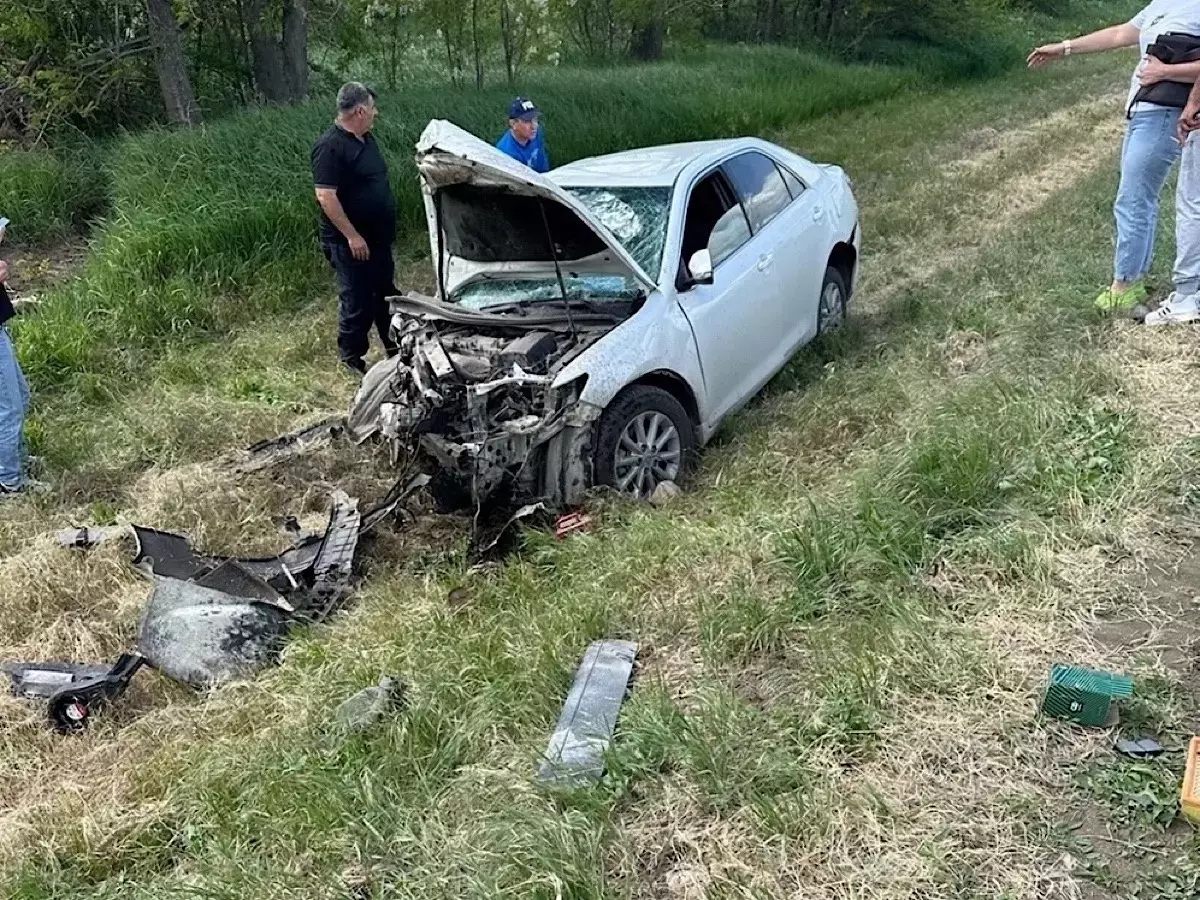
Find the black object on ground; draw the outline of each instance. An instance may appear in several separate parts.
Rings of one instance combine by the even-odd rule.
[[[173,679],[200,689],[245,676],[274,661],[289,630],[297,623],[322,622],[347,598],[360,537],[396,511],[404,500],[429,483],[425,475],[398,484],[366,514],[360,512],[357,500],[338,490],[333,494],[327,528],[322,535],[302,536],[291,548],[272,558],[236,558],[197,553],[183,535],[135,526],[131,528],[137,545],[133,564],[155,584],[142,617],[136,651],[122,655],[112,667],[59,663],[17,663],[6,665],[14,694],[24,698],[47,700],[50,723],[58,732],[82,731],[96,711],[119,697],[142,665],[149,665]],[[65,547],[89,547],[109,537],[114,529],[80,528],[61,533],[58,541]]]
[[[68,684],[49,697],[47,703],[47,712],[50,723],[54,730],[60,733],[82,732],[96,713],[125,693],[133,677],[147,661],[139,653],[128,653],[121,655],[111,669],[104,673]]]
[[[1117,751],[1126,756],[1136,759],[1149,759],[1161,756],[1165,749],[1157,741],[1147,738],[1134,740],[1122,739],[1117,741],[1115,746]]]

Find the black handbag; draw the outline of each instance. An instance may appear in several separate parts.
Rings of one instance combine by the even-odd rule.
[[[1200,37],[1181,33],[1168,33],[1159,36],[1157,40],[1147,47],[1147,54],[1167,64],[1178,64],[1200,60]],[[1146,102],[1161,106],[1181,109],[1185,107],[1193,86],[1191,83],[1168,81],[1161,81],[1152,85],[1141,87],[1134,97],[1133,103]]]

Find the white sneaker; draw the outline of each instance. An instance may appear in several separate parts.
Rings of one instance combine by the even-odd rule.
[[[1150,326],[1191,323],[1200,321],[1200,295],[1192,294],[1180,296],[1174,291],[1159,308],[1151,312],[1145,317],[1144,324]]]

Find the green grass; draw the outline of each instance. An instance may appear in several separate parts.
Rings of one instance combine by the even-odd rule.
[[[1125,531],[1180,498],[1200,463],[1195,445],[1166,446],[1111,356],[1123,336],[1088,303],[1107,274],[1114,146],[1096,156],[1091,118],[1039,130],[1037,120],[1080,100],[1120,91],[1128,60],[1083,60],[1074,68],[897,98],[799,123],[782,118],[769,136],[850,169],[869,219],[868,265],[853,328],[804,352],[707,449],[690,492],[664,511],[598,501],[595,531],[563,541],[529,532],[520,554],[495,570],[468,571],[459,532],[430,521],[371,546],[351,613],[291,641],[280,668],[202,700],[153,679],[76,746],[43,734],[37,721],[0,709],[0,800],[9,802],[0,891],[15,898],[348,897],[464,898],[779,897],[804,892],[949,900],[1046,895],[1059,862],[1053,835],[1069,809],[1093,801],[1124,842],[1155,849],[1127,881],[1152,896],[1190,897],[1200,852],[1194,843],[1161,848],[1171,774],[1104,762],[1104,747],[1036,720],[1036,691],[1052,660],[1097,652],[1088,631],[1095,608],[1132,603],[1115,565]],[[323,460],[238,483],[206,474],[149,492],[129,486],[147,463],[189,464],[311,411],[341,404],[350,390],[325,355],[332,335],[329,302],[294,303],[272,281],[290,278],[288,237],[225,281],[223,255],[236,252],[199,221],[213,264],[163,243],[160,273],[120,241],[99,250],[78,301],[84,331],[130,328],[123,358],[79,341],[90,375],[59,371],[34,420],[39,444],[74,462],[80,499],[103,499],[87,513],[185,529],[211,547],[278,539],[270,517],[284,510],[318,511],[328,484],[369,485],[370,459]],[[79,517],[66,502],[0,517],[1,612],[22,610],[17,647],[75,653],[92,617],[106,616],[132,634],[140,594],[113,575],[121,554],[43,558],[29,534]],[[639,639],[644,653],[602,784],[594,791],[551,795],[530,781],[581,652],[596,637]],[[368,734],[348,738],[329,727],[337,702],[388,671],[410,683],[408,710]],[[1152,659],[1121,659],[1145,690],[1128,727],[1178,728],[1195,700]],[[119,272],[102,268],[106,251],[147,267],[137,315],[116,302]],[[170,205],[177,175],[143,183],[131,174],[124,190]],[[945,268],[900,285],[897,263],[944,255]],[[1065,158],[1078,170],[1034,181],[1039,193],[1020,196],[1024,177]],[[268,316],[238,304],[243,278],[258,278]],[[84,609],[48,607],[45,580],[29,572],[54,572],[54,589]],[[446,592],[466,584],[471,596],[464,610],[447,610]],[[992,223],[1001,200],[1026,204],[1009,222]],[[162,299],[146,285],[178,278],[179,296]],[[992,128],[1004,141],[994,155],[978,136]],[[983,154],[990,164],[956,169],[947,163]],[[154,313],[166,301],[174,311],[169,329]],[[213,329],[232,332],[223,341],[194,341]],[[1070,560],[1089,561],[1083,581]]]
[[[85,149],[37,150],[0,149],[0,215],[12,220],[5,237],[8,243],[25,244],[61,239],[83,229],[103,213],[107,188],[100,155],[95,147]]]
[[[1012,147],[1001,163],[962,175],[936,167],[973,128],[1027,126],[1050,105],[1121,85],[1117,65],[1097,62],[1045,85],[1024,77],[943,94],[940,114],[913,97],[872,117],[853,112],[781,130],[783,140],[846,158],[873,203],[908,203],[909,217],[880,229],[863,300],[889,285],[888,254],[923,254],[962,243],[953,265],[861,311],[855,328],[802,354],[707,452],[692,492],[665,510],[598,503],[596,531],[562,542],[531,532],[521,553],[492,572],[468,573],[457,542],[398,537],[375,549],[353,612],[330,627],[297,637],[277,670],[196,704],[181,698],[99,724],[89,748],[116,747],[121,778],[100,809],[35,815],[26,856],[2,884],[12,897],[391,896],[422,898],[669,896],[670,885],[701,883],[708,897],[773,897],[848,886],[863,896],[966,898],[1035,896],[1054,861],[1044,837],[1071,803],[1070,775],[1081,771],[1133,842],[1158,840],[1158,819],[1121,813],[1146,779],[1030,752],[1057,739],[1036,722],[1036,683],[1057,653],[1087,648],[1066,626],[1096,599],[1063,589],[1058,556],[1111,545],[1124,520],[1178,487],[1144,480],[1153,426],[1127,398],[1107,351],[1118,338],[1089,305],[1089,286],[1106,272],[1112,177],[1105,159],[1068,189],[1052,191],[979,248],[970,242],[988,223],[968,208],[1008,195],[1024,171],[1081,151],[1094,123],[1076,121]],[[232,345],[169,353],[123,423],[192,387],[228,432],[236,410],[271,416],[272,404],[317,398],[330,369],[299,363],[326,339],[327,323],[305,313],[244,331]],[[604,780],[595,792],[544,794],[530,780],[582,648],[600,636],[637,638],[645,653]],[[328,725],[335,703],[385,671],[401,673],[412,687],[409,709],[367,736],[338,736]],[[241,486],[205,482],[179,498],[217,535],[234,509],[251,518]],[[194,442],[151,412],[141,427],[149,445],[190,459],[217,436]],[[1195,848],[1143,870],[1143,885],[1184,885],[1196,868]],[[977,331],[987,356],[950,375],[951,336]],[[1160,684],[1141,719],[1156,722],[1182,699]],[[448,589],[467,583],[472,602],[455,614],[444,605]],[[1154,772],[1152,797],[1167,797],[1167,777]],[[945,235],[946,215],[975,227]]]

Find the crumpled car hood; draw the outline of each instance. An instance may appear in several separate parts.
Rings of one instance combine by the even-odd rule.
[[[449,122],[435,119],[428,124],[417,144],[416,160],[422,181],[434,266],[441,299],[452,298],[459,287],[482,276],[512,277],[517,274],[554,273],[555,258],[567,273],[618,275],[630,278],[649,291],[656,285],[604,224],[567,191]],[[553,250],[546,235],[553,235]]]

